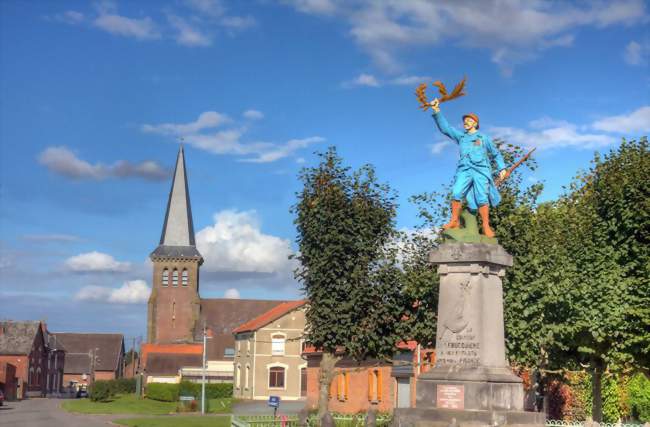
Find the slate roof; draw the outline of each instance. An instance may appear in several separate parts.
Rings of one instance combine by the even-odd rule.
[[[274,307],[288,301],[274,300],[223,299],[201,299],[201,314],[194,333],[195,341],[202,342],[203,331],[202,330],[204,322],[212,333],[212,339],[207,339],[207,354],[208,360],[233,360],[233,357],[224,357],[225,348],[235,348],[235,340],[233,334],[233,330],[242,324],[268,311]]]
[[[178,154],[171,189],[169,195],[166,212],[159,245],[150,255],[152,258],[159,257],[195,257],[200,258],[200,262],[204,261],[195,246],[195,238],[185,163],[183,146],[181,145]]]
[[[41,321],[0,321],[0,354],[27,354],[31,353],[31,349],[41,324]]]
[[[63,345],[67,351],[64,366],[64,373],[68,374],[89,373],[90,365],[89,353],[91,349],[97,349],[98,360],[94,370],[99,371],[116,371],[118,368],[124,353],[123,334],[97,333],[55,333],[57,341]]]
[[[308,300],[298,300],[296,301],[288,301],[277,305],[268,311],[255,318],[248,321],[234,329],[232,333],[237,333],[253,331],[261,328],[278,319],[288,313],[306,304]]]
[[[179,370],[183,367],[201,367],[202,363],[202,354],[189,354],[167,353],[149,353],[146,369],[147,375],[167,375],[165,376],[177,375]]]

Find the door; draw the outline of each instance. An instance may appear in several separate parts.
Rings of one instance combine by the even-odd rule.
[[[397,384],[397,408],[406,408],[410,407],[410,378],[396,378]]]

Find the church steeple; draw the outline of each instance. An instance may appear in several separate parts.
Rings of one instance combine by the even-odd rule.
[[[193,341],[193,334],[200,312],[199,281],[199,267],[203,262],[203,258],[196,248],[183,146],[181,146],[178,154],[159,245],[150,255],[153,265],[152,291],[148,302],[147,339],[149,343],[173,343]]]
[[[150,256],[187,257],[200,257],[202,262],[202,258],[195,246],[195,239],[185,162],[183,145],[181,145],[177,157],[176,165],[168,200],[159,246]]]

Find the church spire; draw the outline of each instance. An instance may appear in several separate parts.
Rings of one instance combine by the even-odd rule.
[[[169,195],[166,212],[159,245],[152,255],[165,256],[180,256],[201,257],[195,247],[195,239],[185,162],[183,145],[181,145],[178,154],[171,189]]]

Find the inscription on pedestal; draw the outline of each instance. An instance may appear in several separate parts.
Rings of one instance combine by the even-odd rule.
[[[436,408],[459,409],[464,409],[464,385],[444,385],[438,384],[436,391]]]
[[[480,342],[471,327],[457,334],[451,333],[445,334],[446,336],[440,340],[439,345],[440,351],[435,363],[438,365],[464,365],[475,366],[480,364]]]

